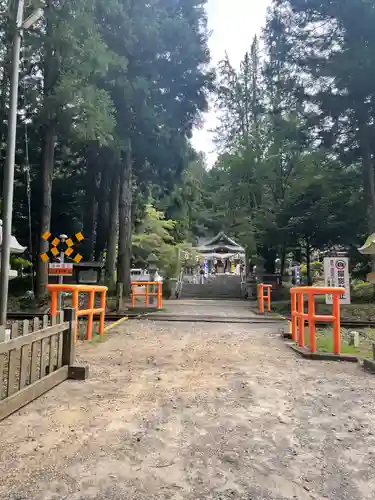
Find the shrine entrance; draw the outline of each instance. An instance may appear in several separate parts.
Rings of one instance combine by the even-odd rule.
[[[208,274],[235,274],[239,275],[245,263],[245,249],[240,245],[230,238],[223,232],[221,232],[210,240],[201,243],[197,248],[198,251],[204,259],[206,268]]]

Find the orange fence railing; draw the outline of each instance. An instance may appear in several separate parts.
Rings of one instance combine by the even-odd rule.
[[[87,322],[86,339],[91,341],[93,332],[93,325],[94,315],[100,315],[99,326],[99,335],[103,336],[104,332],[105,317],[107,286],[91,285],[79,285],[57,284],[51,284],[46,286],[51,294],[51,314],[52,318],[57,316],[58,312],[58,294],[66,292],[72,293],[72,308],[75,309],[77,318],[87,316],[88,320]],[[79,309],[79,293],[84,293],[88,294],[88,309]],[[100,292],[100,307],[95,309],[95,294]],[[77,336],[77,323],[76,321],[74,337],[74,341],[76,342]]]
[[[264,305],[266,300],[267,302],[267,308],[268,312],[271,312],[271,295],[272,285],[270,284],[258,284],[258,308],[260,313],[264,313],[265,309]],[[267,290],[267,294],[265,296],[265,290]]]
[[[148,308],[150,304],[150,297],[157,297],[156,306],[157,309],[162,309],[162,282],[131,282],[132,290],[132,307],[135,307],[136,297],[145,297],[145,304]],[[145,289],[140,291],[139,288]]]
[[[311,353],[316,353],[317,348],[316,341],[316,322],[331,322],[333,325],[333,353],[339,355],[341,350],[340,327],[340,298],[345,292],[345,288],[323,287],[307,287],[297,287],[291,288],[291,294],[292,338],[301,348],[305,348],[305,322],[308,321],[309,333],[309,349]],[[332,315],[319,315],[315,314],[315,296],[328,295],[332,296],[333,307]],[[305,308],[304,297],[307,296],[307,313],[305,313]]]

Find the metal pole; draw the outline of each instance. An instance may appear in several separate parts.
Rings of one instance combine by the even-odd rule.
[[[58,297],[58,309],[61,314],[62,308],[62,293],[60,290]],[[65,242],[68,237],[64,234],[61,234],[59,237],[61,241],[62,245]],[[62,248],[62,251],[60,253],[60,263],[63,264],[64,264],[64,251]],[[59,275],[58,282],[59,284],[63,284],[63,275]]]
[[[11,83],[9,112],[8,117],[8,132],[6,158],[4,173],[3,196],[3,227],[0,276],[0,325],[6,325],[10,259],[10,245],[12,222],[13,200],[14,176],[16,141],[16,136],[18,101],[19,71],[20,63],[20,54],[22,35],[22,28],[24,4],[24,0],[19,0],[14,38],[13,42]]]

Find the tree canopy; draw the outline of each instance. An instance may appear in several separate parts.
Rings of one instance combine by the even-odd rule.
[[[272,273],[277,255],[283,263],[289,251],[302,256],[309,262],[312,253],[339,245],[349,249],[358,247],[367,234],[375,231],[374,130],[375,37],[374,32],[375,0],[343,2],[323,0],[273,0],[263,32],[251,41],[238,69],[226,55],[214,72],[210,66],[205,0],[43,0],[36,0],[26,7],[26,15],[39,4],[45,13],[39,23],[25,33],[22,48],[17,139],[14,230],[19,240],[28,246],[37,271],[37,296],[44,296],[48,269],[38,256],[46,247],[40,235],[45,231],[70,234],[82,229],[85,239],[82,249],[85,259],[105,260],[107,283],[114,284],[116,277],[127,289],[131,265],[143,263],[147,252],[153,251],[170,274],[177,272],[167,265],[177,248],[190,248],[198,238],[225,230],[247,248],[248,256],[261,256]],[[4,167],[10,75],[10,61],[16,2],[0,1],[0,169]],[[215,137],[219,158],[209,171],[203,154],[194,150],[191,143],[192,131],[201,124],[210,93],[215,99],[218,122]]]
[[[14,227],[19,241],[28,242],[28,188],[24,181],[30,179],[33,258],[37,271],[37,295],[44,296],[47,279],[47,266],[37,257],[48,245],[40,236],[45,232],[73,234],[78,229],[83,231],[85,242],[81,249],[86,259],[102,259],[105,249],[107,257],[106,271],[109,282],[113,282],[117,265],[119,279],[128,287],[132,253],[132,234],[138,223],[139,215],[149,210],[147,200],[150,192],[158,191],[158,199],[170,196],[189,165],[192,154],[190,143],[193,127],[199,123],[201,114],[207,107],[207,96],[213,81],[213,73],[209,67],[208,36],[204,0],[81,0],[57,1],[40,2],[44,15],[40,22],[25,33],[22,47],[17,140],[17,165]],[[16,3],[2,1],[0,10],[9,14],[1,17],[0,36],[3,42],[0,53],[0,127],[1,147],[0,168],[4,165],[10,73],[9,64]],[[39,4],[37,0],[28,6],[25,15]]]

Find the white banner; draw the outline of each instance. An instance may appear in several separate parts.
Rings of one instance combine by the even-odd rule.
[[[325,287],[345,287],[345,292],[340,298],[340,304],[351,304],[350,291],[349,259],[345,257],[328,257],[324,259],[324,267]],[[333,300],[331,295],[326,295],[326,304],[332,304]]]

